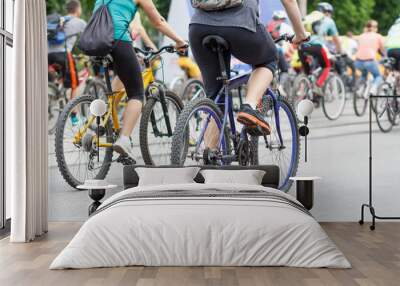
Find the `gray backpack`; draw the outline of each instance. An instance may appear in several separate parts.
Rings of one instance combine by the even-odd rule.
[[[216,11],[242,6],[245,0],[191,0],[191,3],[194,8],[200,9],[206,11]]]

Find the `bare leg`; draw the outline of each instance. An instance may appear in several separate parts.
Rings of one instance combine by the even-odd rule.
[[[251,75],[247,85],[248,89],[246,97],[246,103],[250,104],[254,109],[260,101],[265,93],[267,89],[270,85],[273,79],[273,74],[270,69],[262,67],[254,70]]]
[[[219,141],[219,137],[220,133],[218,128],[214,120],[215,119],[211,119],[207,129],[204,136],[204,140],[205,146],[211,149],[217,149]]]
[[[133,99],[129,100],[125,109],[123,116],[123,123],[121,133],[123,135],[129,137],[133,131],[134,127],[135,127],[140,116],[143,104],[142,101]]]

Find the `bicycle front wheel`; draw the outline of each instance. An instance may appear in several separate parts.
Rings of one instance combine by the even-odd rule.
[[[297,117],[293,107],[286,98],[280,97],[276,107],[273,106],[272,99],[265,96],[263,102],[261,110],[260,110],[271,127],[271,134],[265,137],[251,136],[251,150],[253,154],[253,165],[277,165],[280,169],[280,178],[279,189],[285,192],[289,191],[293,182],[289,179],[296,175],[299,163],[300,153],[300,143]]]
[[[91,103],[95,99],[93,96],[83,95],[73,99],[64,109],[59,118],[57,125],[55,143],[55,150],[58,167],[64,179],[71,187],[75,188],[79,185],[83,184],[87,179],[104,179],[109,171],[112,160],[113,151],[112,147],[104,148],[97,148],[94,140],[96,135],[96,126],[94,118],[90,114],[89,107]],[[113,133],[111,124],[107,123],[104,129],[101,130],[100,137],[100,142],[113,143]]]
[[[182,111],[177,122],[172,140],[171,161],[172,165],[220,165],[227,164],[223,157],[231,154],[229,133],[227,128],[224,129],[224,135],[220,147],[218,143],[223,126],[222,119],[222,112],[212,100],[205,98],[199,98],[189,102]]]
[[[346,90],[343,82],[341,78],[335,74],[332,74],[328,79],[324,87],[324,94],[322,97],[322,103],[323,111],[326,117],[330,120],[337,120],[342,114],[344,110],[346,101]]]
[[[183,104],[179,97],[171,91],[167,91],[165,94],[165,106],[158,97],[149,97],[143,109],[140,125],[140,131],[139,135],[141,151],[145,165],[166,165],[170,163],[172,133],[178,119],[179,114],[183,108]]]

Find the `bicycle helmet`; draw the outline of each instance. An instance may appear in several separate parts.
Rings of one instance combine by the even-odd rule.
[[[287,19],[287,15],[285,11],[280,10],[278,11],[274,11],[272,16],[273,20],[285,20]]]
[[[334,8],[333,7],[330,3],[326,2],[320,2],[317,6],[317,10],[324,13],[332,13],[334,12]]]

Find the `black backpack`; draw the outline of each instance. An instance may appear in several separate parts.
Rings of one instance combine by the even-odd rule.
[[[114,46],[114,27],[111,15],[108,9],[108,6],[113,0],[108,1],[108,3],[104,5],[104,0],[102,4],[94,13],[89,21],[78,42],[78,48],[88,56],[105,56],[111,52]]]
[[[66,39],[66,35],[64,29],[65,24],[72,18],[68,16],[66,16],[62,17],[61,15],[57,14],[52,14],[47,16],[47,33],[48,43],[50,46],[53,45],[60,45],[64,43]]]

